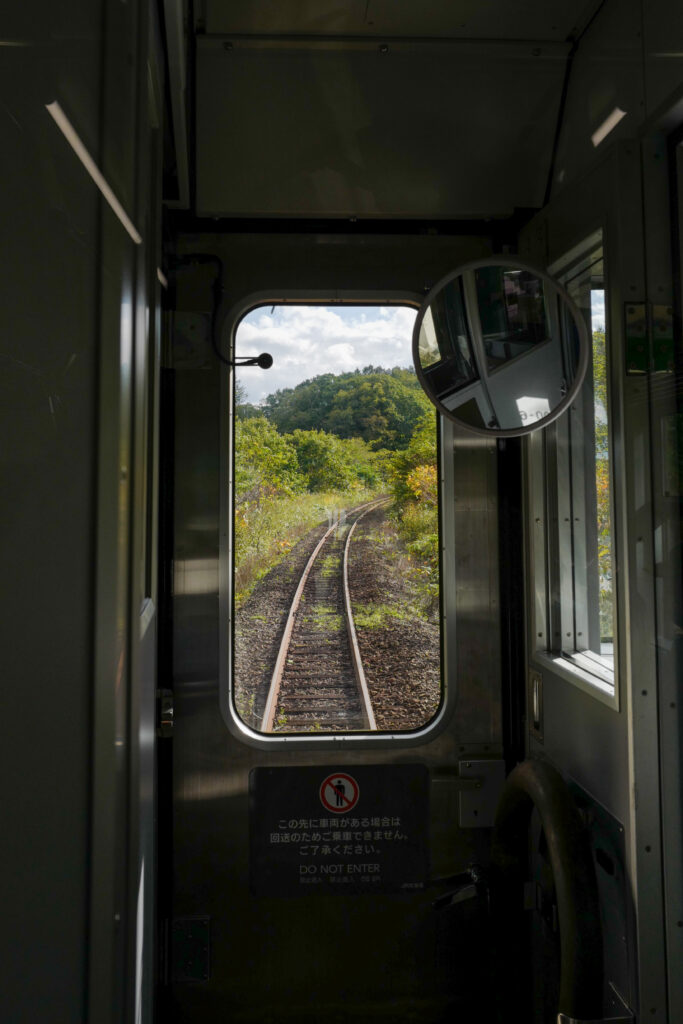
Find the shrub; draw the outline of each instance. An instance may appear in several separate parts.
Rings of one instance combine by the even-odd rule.
[[[276,428],[262,416],[235,422],[235,491],[237,503],[246,495],[253,497],[260,492],[279,492],[290,494],[302,491],[305,487],[305,479],[300,472],[296,450],[287,437],[279,434]]]
[[[296,451],[300,473],[306,480],[308,490],[312,492],[336,489],[349,489],[378,486],[380,475],[374,463],[374,454],[361,438],[343,439],[319,430],[295,430],[291,435],[287,435]]]

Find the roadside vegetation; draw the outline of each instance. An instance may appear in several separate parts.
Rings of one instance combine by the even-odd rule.
[[[593,384],[594,388],[595,468],[597,511],[600,633],[603,641],[611,641],[614,634],[614,622],[611,505],[610,466],[610,450],[608,420],[607,371],[606,342],[604,327],[593,330]]]
[[[396,452],[390,460],[387,468],[394,499],[392,510],[401,537],[411,558],[413,569],[427,614],[431,615],[438,609],[439,595],[438,478],[437,474],[435,412],[429,411],[421,418],[405,450]]]
[[[250,593],[257,581],[287,555],[300,538],[316,525],[332,519],[338,511],[385,493],[393,497],[391,513],[408,554],[428,614],[438,605],[438,526],[435,415],[411,369],[368,367],[362,371],[338,375],[326,374],[270,395],[259,408],[244,402],[244,390],[237,389],[235,432],[235,515],[234,520],[235,594],[238,607]]]

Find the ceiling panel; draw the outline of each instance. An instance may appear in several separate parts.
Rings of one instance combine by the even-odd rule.
[[[394,0],[206,0],[206,32],[210,34],[317,35],[376,36],[422,38],[434,37],[492,39],[565,40],[576,25],[584,23],[588,12],[596,7],[595,0],[521,0],[512,4],[509,0],[423,0],[419,3],[401,3]]]
[[[197,211],[200,215],[292,217],[448,218],[508,215],[514,207],[542,205],[565,66],[564,47],[539,56],[539,47],[514,45],[455,44],[443,47],[398,47],[383,55],[374,47],[338,50],[315,47],[225,47],[220,40],[199,39],[197,62]]]

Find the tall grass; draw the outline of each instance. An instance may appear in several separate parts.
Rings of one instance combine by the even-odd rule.
[[[289,495],[273,491],[267,492],[261,491],[255,500],[238,502],[235,510],[234,527],[234,543],[235,561],[234,590],[236,607],[240,607],[251,593],[258,580],[283,560],[302,537],[317,525],[333,521],[340,510],[348,509],[376,497],[376,491],[355,489],[350,490],[295,494]]]
[[[416,582],[423,613],[430,619],[437,612],[439,605],[439,549],[438,510],[436,504],[421,503],[415,501],[395,505],[393,511],[399,534],[410,557],[413,580]]]

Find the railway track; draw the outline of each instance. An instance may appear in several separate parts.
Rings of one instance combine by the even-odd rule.
[[[362,517],[389,499],[381,499],[357,507],[327,530],[312,553],[302,574],[288,614],[271,680],[263,718],[263,732],[373,731],[377,728],[358,646],[350,599],[348,576],[348,556],[351,539],[356,526]]]

